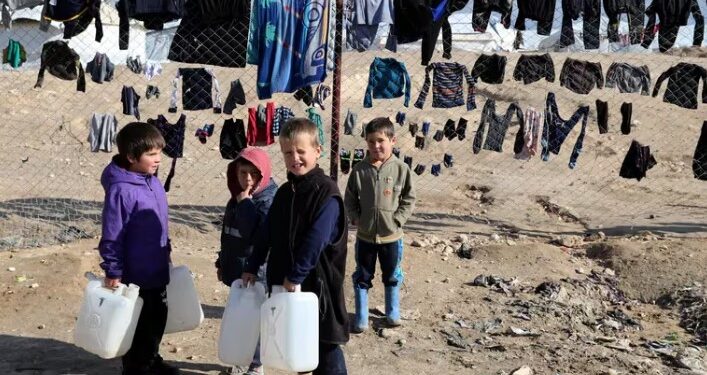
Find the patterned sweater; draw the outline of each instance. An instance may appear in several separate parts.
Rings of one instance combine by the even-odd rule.
[[[475,81],[469,73],[466,66],[455,62],[439,62],[428,65],[426,69],[426,75],[424,84],[416,102],[414,106],[421,109],[423,108],[430,86],[430,71],[434,70],[433,77],[434,81],[432,85],[433,97],[432,107],[437,108],[453,108],[464,104],[463,80],[466,79],[468,92],[466,103],[467,110],[472,110],[476,108],[475,95]]]
[[[365,92],[363,105],[366,109],[372,107],[372,99],[385,99],[396,98],[404,95],[405,99],[404,104],[405,108],[409,106],[411,84],[409,75],[405,66],[405,64],[392,58],[383,58],[375,57],[370,66],[368,85]]]

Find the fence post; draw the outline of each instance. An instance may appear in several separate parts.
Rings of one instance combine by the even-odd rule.
[[[339,152],[340,116],[340,107],[341,103],[340,96],[341,74],[342,35],[344,6],[343,8],[343,0],[336,0],[336,19],[335,32],[333,86],[331,131],[330,148],[330,176],[334,181],[338,181],[338,174],[339,160],[338,156]]]

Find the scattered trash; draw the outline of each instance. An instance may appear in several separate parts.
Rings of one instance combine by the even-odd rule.
[[[664,307],[670,307],[679,306],[680,312],[680,326],[695,336],[694,345],[707,345],[707,292],[701,284],[695,282],[695,286],[683,288],[660,298],[657,303]]]
[[[471,282],[466,285],[479,286],[490,288],[495,291],[504,293],[509,296],[514,294],[517,290],[517,288],[520,284],[517,278],[508,279],[504,279],[498,276],[490,275],[479,275]]]
[[[15,272],[16,270],[16,268],[14,267],[9,267],[8,266],[7,271],[11,272]]]
[[[68,226],[68,227],[59,232],[55,237],[59,243],[67,243],[75,241],[79,239],[83,239],[92,238],[93,236],[85,231],[81,229],[74,226]]]
[[[556,300],[560,294],[562,288],[560,284],[556,282],[552,281],[547,281],[542,283],[535,288],[535,293],[539,294],[542,296],[551,300]]]
[[[25,282],[27,279],[28,278],[24,275],[17,275],[19,276],[15,276],[15,281],[19,283]]]
[[[529,367],[524,365],[524,366],[521,367],[516,369],[511,372],[511,375],[532,375],[534,374],[533,370]]]
[[[29,288],[34,289],[39,288],[39,284],[38,283],[34,283],[30,285]]]
[[[533,330],[528,330],[521,328],[511,326],[506,333],[515,336],[522,336],[537,337],[541,335],[539,332],[531,331]]]
[[[503,321],[501,318],[495,318],[493,319],[483,320],[477,321],[472,324],[472,328],[479,331],[483,333],[490,333],[494,332],[498,330],[502,327]]]
[[[467,259],[473,259],[475,251],[475,250],[470,244],[466,243],[462,243],[459,248],[457,253],[459,257]]]
[[[441,332],[447,340],[447,345],[463,349],[470,347],[466,340],[462,337],[461,333],[457,330],[450,331],[446,330],[442,330]]]
[[[618,340],[614,343],[610,343],[604,344],[605,347],[622,351],[627,352],[632,352],[633,350],[630,346],[630,340],[626,339],[621,339],[619,340]]]

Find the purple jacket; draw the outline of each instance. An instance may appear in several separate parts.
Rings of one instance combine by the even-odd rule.
[[[145,289],[164,287],[169,283],[169,267],[171,247],[168,235],[168,208],[166,194],[160,181],[155,176],[131,172],[119,166],[116,158],[105,168],[101,177],[101,183],[106,193],[102,215],[102,235],[99,245],[99,250],[103,260],[100,265],[108,278],[120,278],[124,284],[133,283]]]

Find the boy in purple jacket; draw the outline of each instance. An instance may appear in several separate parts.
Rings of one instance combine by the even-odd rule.
[[[115,287],[120,283],[133,283],[140,287],[139,294],[144,303],[137,325],[131,348],[122,358],[124,375],[178,374],[179,370],[164,363],[158,352],[167,319],[166,286],[169,282],[169,272],[171,247],[168,235],[168,208],[166,196],[163,186],[154,174],[159,166],[162,150],[165,146],[165,140],[157,128],[146,123],[132,122],[119,131],[116,138],[118,153],[102,173],[101,182],[106,194],[102,214],[102,235],[99,245],[100,254],[104,261],[100,265],[105,272],[105,287]]]

